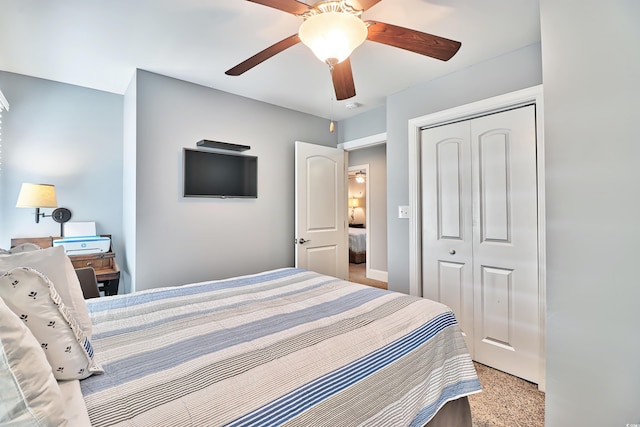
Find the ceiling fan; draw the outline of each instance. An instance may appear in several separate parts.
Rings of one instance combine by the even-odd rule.
[[[400,48],[445,61],[454,56],[461,46],[460,42],[402,27],[371,20],[362,21],[361,14],[382,0],[323,0],[312,6],[296,0],[247,0],[305,18],[297,34],[285,38],[251,57],[225,72],[229,76],[238,76],[275,55],[300,42],[308,46],[321,61],[329,65],[337,101],[355,97],[355,86],[349,57],[353,50],[366,40],[372,41]]]

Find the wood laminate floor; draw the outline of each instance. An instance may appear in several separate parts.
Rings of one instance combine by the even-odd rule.
[[[366,263],[362,263],[358,264],[350,263],[349,266],[349,279],[350,281],[375,287],[387,290],[387,283],[385,282],[367,278],[366,275]]]

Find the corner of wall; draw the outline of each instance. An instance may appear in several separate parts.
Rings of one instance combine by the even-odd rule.
[[[136,274],[136,224],[136,171],[137,153],[136,149],[137,133],[137,77],[140,70],[136,70],[124,95],[123,120],[123,186],[122,190],[123,196],[123,226],[125,250],[123,255],[124,263],[120,266],[125,276],[125,292],[134,292],[136,288],[135,284]]]

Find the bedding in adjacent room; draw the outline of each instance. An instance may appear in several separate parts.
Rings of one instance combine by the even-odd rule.
[[[366,229],[362,228],[355,228],[349,227],[349,262],[358,264],[361,263],[366,262]]]
[[[355,252],[362,252],[366,251],[366,229],[362,228],[349,228],[349,248]]]

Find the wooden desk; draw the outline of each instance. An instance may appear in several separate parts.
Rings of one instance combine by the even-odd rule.
[[[95,272],[97,281],[99,284],[99,289],[105,293],[105,296],[116,295],[118,292],[120,273],[118,266],[115,259],[115,254],[110,246],[109,252],[101,253],[78,255],[70,255],[69,258],[75,268],[92,267]],[[34,243],[43,248],[53,247],[53,240],[61,239],[61,237],[49,236],[51,237],[11,238],[11,247],[26,243]],[[102,235],[102,237],[107,237],[111,238],[111,235]]]
[[[71,255],[69,256],[74,268],[92,267],[95,271],[96,279],[99,285],[99,289],[105,293],[105,296],[113,295],[117,296],[120,276],[120,272],[116,262],[114,253],[110,251],[106,253],[102,253],[79,255]]]

